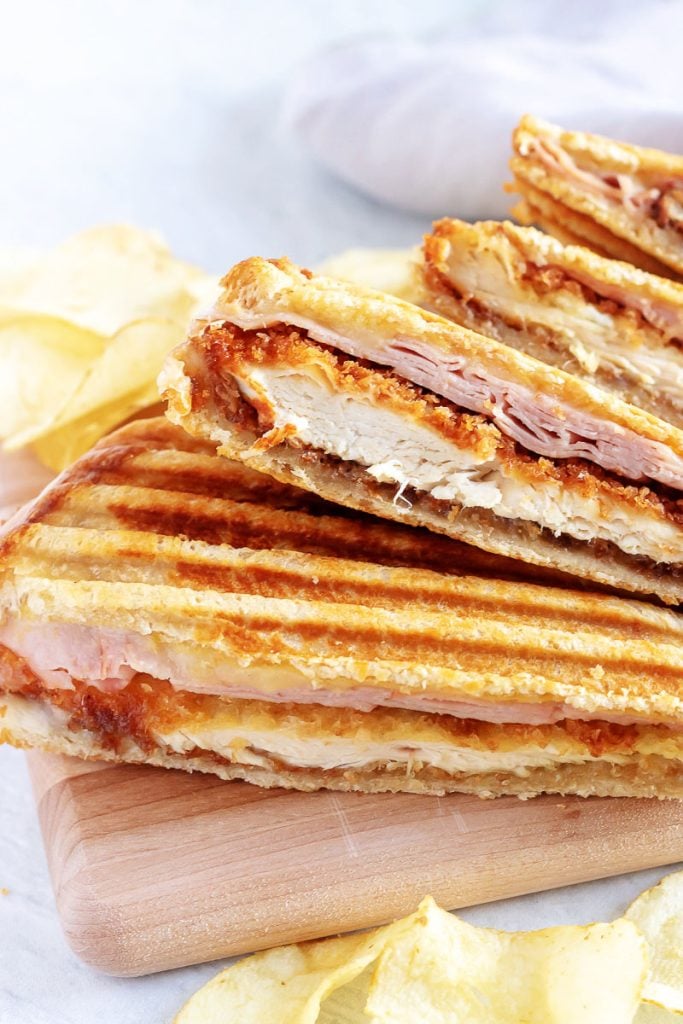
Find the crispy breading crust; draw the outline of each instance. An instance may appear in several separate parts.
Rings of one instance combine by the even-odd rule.
[[[386,351],[398,339],[416,340],[444,355],[461,355],[494,376],[517,383],[600,419],[606,419],[651,440],[665,444],[676,454],[683,455],[683,431],[610,395],[597,391],[578,378],[548,365],[494,340],[474,333],[441,317],[391,296],[303,271],[287,260],[272,261],[254,257],[237,264],[222,280],[223,291],[208,319],[218,323],[227,321],[245,329],[259,329],[283,323],[306,330],[314,338],[323,333],[336,337],[343,351],[346,339],[353,338],[363,350],[363,357],[381,364],[391,363]],[[199,321],[193,332],[198,334],[208,321]]]
[[[237,375],[252,366],[289,366],[321,374],[332,382],[332,386],[353,395],[370,397],[379,406],[390,408],[409,420],[416,420],[437,431],[459,447],[466,448],[482,458],[491,458],[500,447],[512,451],[513,443],[504,438],[499,429],[480,415],[457,410],[447,402],[388,371],[367,365],[310,341],[303,332],[280,326],[263,331],[243,331],[229,324],[213,324],[206,328],[199,342],[211,376],[202,395],[195,402],[196,409],[208,391],[212,394],[218,380],[233,372]],[[260,403],[257,396],[250,396],[249,405],[256,410],[257,420],[241,417],[240,422],[250,426],[258,423],[259,428],[270,432],[273,426],[271,405],[267,402]],[[207,404],[213,404],[213,397],[208,397]]]
[[[657,566],[623,554],[611,545],[591,545],[555,537],[531,523],[504,520],[482,509],[463,509],[454,503],[438,502],[417,492],[410,495],[410,509],[394,501],[395,487],[376,484],[361,467],[349,463],[341,473],[335,467],[339,461],[289,443],[287,437],[269,437],[268,409],[263,411],[265,418],[260,425],[254,409],[234,385],[229,408],[216,408],[216,385],[208,378],[217,373],[221,380],[218,390],[225,393],[231,369],[239,375],[240,361],[256,352],[263,358],[284,357],[288,366],[297,358],[317,361],[329,375],[337,373],[336,386],[364,392],[375,375],[384,385],[391,372],[359,366],[347,380],[343,368],[349,361],[303,338],[300,332],[275,331],[272,350],[269,331],[243,332],[231,325],[215,325],[198,332],[179,354],[193,365],[191,378],[180,357],[167,361],[168,416],[192,434],[220,442],[220,451],[284,482],[306,488],[332,501],[403,522],[411,522],[508,557],[516,557],[588,578],[622,589],[655,594],[668,603],[677,604],[683,601],[683,584],[677,567]],[[531,480],[555,479],[587,496],[600,494],[606,502],[670,517],[677,522],[681,513],[677,504],[664,501],[652,490],[627,486],[596,468],[583,463],[559,464],[518,451],[514,444],[500,435],[499,450],[516,477]],[[408,403],[408,409],[419,417],[420,405],[409,399],[410,392],[420,397],[414,386],[396,378],[387,395]],[[460,416],[445,404],[437,402],[449,415]],[[207,363],[201,355],[206,347],[212,353]],[[234,406],[245,407],[236,415]]]
[[[308,792],[324,789],[370,793],[403,792],[427,795],[443,795],[456,792],[475,794],[484,799],[507,795],[528,799],[543,793],[554,793],[563,795],[674,798],[683,798],[683,780],[678,763],[656,755],[635,756],[627,763],[592,762],[531,769],[522,776],[511,772],[461,773],[450,775],[426,766],[408,776],[404,765],[398,769],[380,765],[365,770],[353,769],[330,771],[289,767],[272,759],[268,768],[230,763],[212,753],[197,749],[187,754],[174,753],[162,745],[146,750],[130,743],[119,753],[88,730],[53,730],[49,736],[27,730],[8,710],[2,717],[2,700],[0,696],[0,741],[25,749],[35,749],[87,759],[140,764],[214,774],[225,780],[241,780],[267,788],[283,787]]]
[[[347,707],[271,702],[257,698],[241,699],[177,690],[166,681],[139,674],[124,689],[109,693],[76,681],[71,689],[48,689],[32,672],[25,660],[9,652],[11,658],[34,680],[20,690],[4,694],[0,684],[0,697],[10,704],[17,696],[35,703],[34,707],[50,706],[74,732],[82,729],[99,737],[103,743],[115,750],[130,739],[143,749],[153,748],[158,738],[175,733],[184,735],[210,728],[239,733],[256,732],[265,738],[286,733],[294,740],[340,740],[363,744],[382,743],[440,744],[483,753],[517,753],[545,751],[550,747],[558,757],[627,757],[637,753],[660,753],[680,762],[683,755],[683,731],[679,724],[615,723],[598,720],[567,719],[547,724],[497,723],[414,710],[379,707],[370,712]]]
[[[512,135],[515,155],[509,162],[514,178],[528,183],[538,191],[548,194],[553,200],[601,225],[618,238],[625,240],[679,274],[683,274],[683,245],[672,244],[670,235],[648,217],[638,225],[622,204],[600,202],[586,190],[548,170],[533,154],[533,140],[547,138],[570,154],[608,173],[622,173],[648,176],[683,178],[683,158],[656,150],[636,146],[581,132],[570,132],[527,115],[523,117]],[[577,234],[575,227],[569,226],[572,233]]]

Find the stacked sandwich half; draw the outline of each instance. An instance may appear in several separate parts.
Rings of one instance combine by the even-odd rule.
[[[199,770],[269,786],[531,796],[541,792],[683,797],[683,509],[683,286],[513,224],[470,224],[437,222],[413,271],[417,304],[301,269],[287,260],[248,259],[227,273],[214,308],[192,325],[186,342],[167,359],[159,382],[169,418],[140,420],[105,439],[3,528],[0,546],[0,739],[85,756]]]
[[[683,429],[625,401],[615,389],[608,391],[491,338],[471,331],[399,299],[301,271],[289,262],[256,259],[237,265],[223,281],[223,292],[213,312],[195,327],[188,341],[167,363],[162,380],[171,418],[191,433],[220,444],[220,451],[280,480],[303,487],[337,503],[427,528],[495,553],[524,560],[676,604],[683,600],[681,508],[678,499],[683,486]]]
[[[553,792],[682,796],[681,620],[671,611],[638,602],[518,580],[525,563],[495,559],[447,538],[340,510],[224,458],[164,420],[143,420],[119,431],[85,457],[9,525],[4,534],[0,642],[1,737],[11,742],[84,756],[206,771],[272,786],[442,793],[455,790],[485,794]]]

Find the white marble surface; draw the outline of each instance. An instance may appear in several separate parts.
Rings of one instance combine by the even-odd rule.
[[[363,200],[309,163],[278,125],[278,101],[283,81],[297,62],[322,43],[362,31],[432,31],[447,18],[466,17],[476,0],[457,5],[447,0],[352,0],[326,5],[310,0],[289,3],[212,0],[120,0],[115,4],[26,0],[5,9],[0,44],[0,138],[3,144],[0,165],[0,244],[49,245],[76,229],[95,223],[125,219],[162,230],[179,254],[217,271],[247,254],[287,255],[310,264],[338,249],[354,245],[403,245],[413,243],[426,224]],[[54,907],[23,754],[0,748],[0,887],[10,890],[0,897],[0,1024],[168,1023],[183,1000],[217,969],[213,964],[141,979],[126,980],[106,978],[81,965],[65,946]],[[464,911],[470,921],[515,929],[610,918],[620,913],[635,894],[665,873],[660,869]]]

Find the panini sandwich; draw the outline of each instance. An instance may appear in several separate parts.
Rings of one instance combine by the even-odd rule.
[[[253,258],[238,265],[223,279],[223,291],[211,313],[195,324],[187,341],[167,360],[160,382],[170,418],[192,434],[218,443],[221,452],[283,482],[298,485],[337,503],[433,530],[503,556],[517,558],[678,605],[683,599],[683,430],[567,372],[394,297],[302,271],[289,262]]]
[[[683,275],[683,157],[615,141],[598,135],[568,131],[526,115],[513,133],[514,154],[510,164],[515,182],[508,189],[520,193],[523,201],[512,211],[519,221],[539,225],[564,242],[586,244],[599,254],[628,262],[649,272],[678,279]]]
[[[468,550],[456,542],[357,515],[340,514],[307,493],[276,483],[214,453],[213,446],[190,438],[163,420],[147,420],[124,428],[104,441],[5,526],[0,541],[0,740],[74,755],[203,771],[271,786],[441,793],[452,791],[529,796],[542,792],[683,797],[683,662],[680,617],[670,610],[630,600],[468,575]]]
[[[639,270],[625,263],[601,257],[582,246],[565,245],[532,227],[520,227],[508,222],[481,222],[473,224],[443,218],[425,238],[421,272],[427,294],[421,303],[469,328],[496,339],[577,376],[681,428],[683,424],[683,285]]]

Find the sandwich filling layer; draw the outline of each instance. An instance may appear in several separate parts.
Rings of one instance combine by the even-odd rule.
[[[399,376],[495,423],[502,433],[531,452],[555,459],[582,458],[630,480],[652,480],[683,491],[683,434],[670,424],[492,339],[482,337],[396,299],[324,279],[310,281],[291,264],[252,259],[235,268],[224,280],[225,291],[210,316],[209,331],[233,324],[245,330],[286,326],[300,329],[317,342],[357,358],[393,368]]]
[[[561,367],[570,367],[585,378],[614,391],[656,415],[664,416],[679,427],[683,425],[683,287],[632,270],[630,280],[619,263],[603,260],[577,247],[566,248],[534,229],[493,222],[471,225],[445,219],[437,224],[425,244],[425,275],[436,309],[464,324]],[[450,297],[452,305],[445,303],[441,296]]]
[[[603,723],[563,723],[548,726],[496,725],[400,711],[379,710],[370,716],[353,710],[292,705],[274,706],[254,701],[232,701],[172,692],[164,683],[143,677],[115,696],[83,688],[57,699],[55,693],[22,695],[0,693],[0,716],[11,715],[27,731],[53,731],[57,728],[89,733],[113,751],[124,751],[132,742],[145,751],[157,746],[182,755],[206,750],[228,761],[263,768],[274,761],[292,768],[313,768],[326,772],[387,767],[410,774],[426,766],[448,775],[460,773],[477,774],[502,771],[523,776],[533,769],[596,762],[625,764],[641,756],[658,756],[674,764],[683,757],[683,738],[662,726],[622,726]]]
[[[219,395],[234,391],[223,409],[216,408],[218,422],[213,439],[220,442],[229,439],[231,416],[234,423],[249,413],[234,407],[241,402],[257,419],[258,451],[284,443],[317,451],[363,467],[372,480],[395,486],[394,503],[408,502],[403,493],[410,488],[457,507],[487,509],[506,519],[533,522],[557,536],[567,535],[581,541],[607,541],[628,554],[671,565],[680,564],[683,548],[678,506],[645,489],[638,489],[598,474],[588,465],[558,466],[520,451],[481,417],[469,416],[384,371],[366,367],[321,348],[297,332],[243,332],[228,326],[210,331],[203,367],[195,367],[199,380],[208,375],[208,388]],[[203,385],[197,384],[195,394],[204,393]],[[227,426],[221,432],[221,416]]]
[[[396,502],[408,500],[401,494],[407,487],[428,493],[436,500],[456,503],[461,506],[490,509],[503,518],[529,520],[558,535],[564,533],[583,541],[601,539],[616,544],[622,551],[658,562],[678,562],[682,554],[681,528],[673,521],[653,515],[649,509],[635,510],[624,507],[604,516],[602,495],[589,496],[570,490],[559,481],[548,480],[537,482],[518,468],[506,465],[496,453],[488,457],[479,451],[459,447],[428,428],[369,401],[332,390],[323,379],[297,370],[254,367],[251,374],[240,379],[242,394],[270,403],[275,433],[335,457],[365,466],[369,475],[381,483],[396,484]]]
[[[582,156],[576,151],[571,152],[551,136],[528,137],[520,148],[520,155],[534,158],[553,175],[594,196],[596,200],[605,205],[625,210],[637,225],[647,221],[666,233],[672,245],[680,246],[683,234],[683,177],[675,178],[671,174],[620,170],[596,163],[587,155]]]
[[[523,117],[513,136],[514,156],[510,164],[518,189],[542,214],[540,222],[548,219],[544,203],[533,198],[533,193],[541,191],[557,207],[550,220],[558,226],[558,238],[569,232],[588,240],[588,244],[665,276],[682,271],[681,242],[683,231],[683,159],[667,153],[635,146],[580,132],[569,132],[530,117]],[[638,251],[643,252],[643,261],[638,258]]]
[[[650,753],[636,749],[628,756],[582,760],[563,759],[540,768],[513,763],[511,769],[493,768],[489,761],[485,770],[448,772],[407,755],[395,760],[323,769],[285,764],[266,748],[255,752],[259,763],[250,763],[250,757],[239,761],[234,756],[234,745],[221,753],[197,746],[177,753],[160,739],[141,745],[129,736],[123,736],[114,744],[102,729],[92,730],[80,725],[72,726],[68,715],[49,705],[24,698],[12,697],[3,701],[0,696],[0,741],[72,756],[212,773],[226,780],[242,779],[265,787],[284,786],[304,791],[324,789],[373,793],[389,791],[441,795],[452,792],[466,792],[489,798],[505,794],[528,798],[543,792],[596,796],[682,797],[683,783],[677,761],[658,752]]]
[[[668,722],[674,730],[683,730],[683,701],[665,689],[645,702],[629,692],[627,680],[633,669],[622,669],[623,693],[604,696],[598,685],[606,670],[598,665],[587,665],[582,672],[593,685],[576,691],[575,684],[539,674],[534,677],[531,663],[520,664],[516,674],[487,678],[487,696],[477,695],[475,669],[423,665],[418,667],[387,661],[353,663],[351,659],[338,658],[280,661],[226,654],[207,645],[171,643],[161,635],[49,622],[39,626],[12,620],[0,626],[0,689],[17,693],[27,688],[27,677],[45,691],[76,691],[84,686],[115,695],[141,676],[150,676],[169,684],[175,691],[236,699],[345,708],[367,713],[381,707],[417,711],[491,723],[550,724],[564,720],[598,720],[621,724]],[[470,625],[463,621],[463,651]],[[268,654],[268,640],[264,637],[264,655]]]

